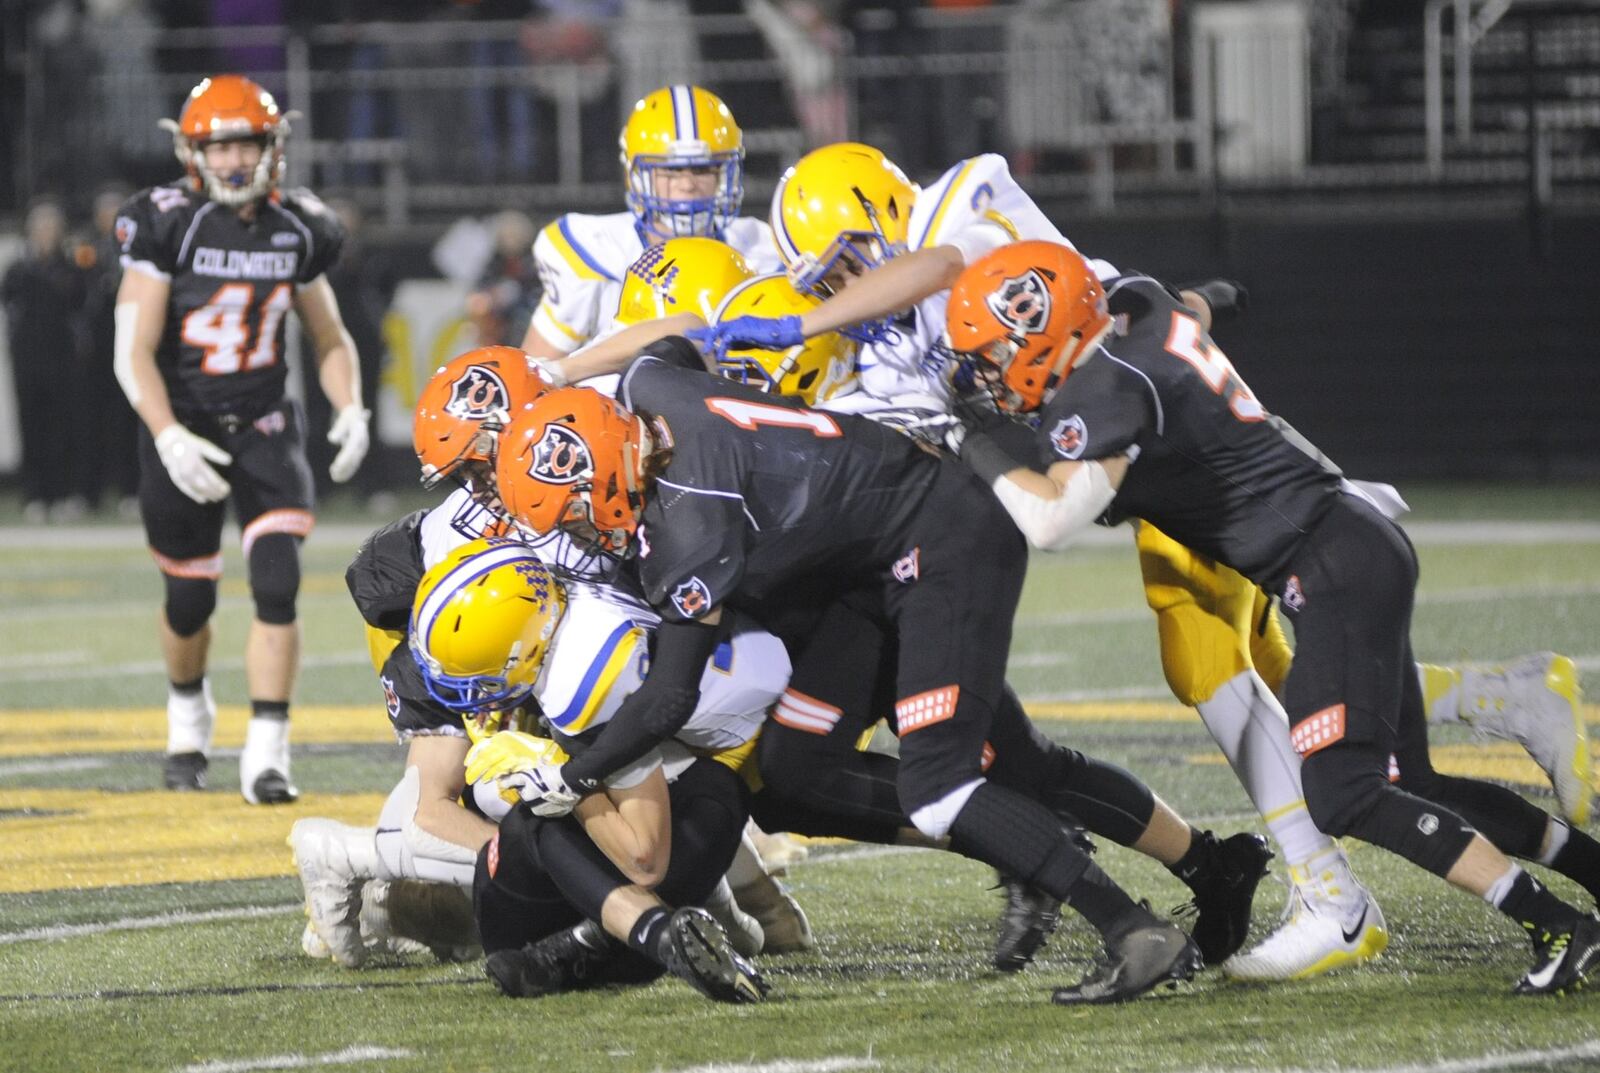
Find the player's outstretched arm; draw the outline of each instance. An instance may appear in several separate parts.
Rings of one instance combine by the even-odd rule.
[[[359,364],[355,343],[342,320],[333,291],[325,276],[319,276],[296,290],[295,306],[317,356],[319,382],[335,416],[327,438],[340,448],[329,468],[333,480],[342,483],[354,475],[366,453],[370,442],[368,426],[370,415],[362,406]]]
[[[558,386],[575,383],[592,377],[622,372],[645,347],[668,337],[681,335],[705,327],[704,321],[695,314],[685,313],[670,317],[641,322],[597,341],[557,361],[541,362],[542,367],[554,374]]]
[[[996,496],[1032,546],[1044,550],[1061,550],[1084,528],[1092,524],[1110,505],[1127,472],[1130,460],[1126,453],[1092,461],[1057,461],[1044,473],[1021,464],[988,433],[970,434],[961,445],[960,457],[995,490]]]
[[[956,246],[940,245],[899,255],[867,273],[801,317],[801,329],[808,338],[866,321],[880,319],[908,309],[928,297],[953,286],[966,264],[964,253]]]

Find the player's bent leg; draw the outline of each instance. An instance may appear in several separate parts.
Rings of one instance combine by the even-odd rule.
[[[466,889],[473,881],[473,867],[478,848],[458,844],[432,834],[418,824],[417,817],[421,788],[421,776],[418,767],[410,766],[386,800],[378,821],[375,843],[379,878],[410,878],[454,884]]]
[[[363,884],[381,873],[372,827],[355,827],[324,818],[308,818],[296,822],[287,838],[304,891],[306,916],[328,954],[344,968],[360,968],[368,954],[360,931],[361,891]]]
[[[706,907],[728,931],[740,952],[749,955],[757,953],[780,954],[810,950],[816,945],[809,920],[799,904],[767,870],[746,831],[723,880],[733,904],[731,914],[712,901],[706,902]],[[753,942],[754,950],[744,949]]]
[[[1570,657],[1543,651],[1498,664],[1470,664],[1459,667],[1417,665],[1430,723],[1464,723],[1471,726],[1477,740],[1510,740],[1521,745],[1552,782],[1563,816],[1580,827],[1589,821],[1593,791],[1590,752],[1578,670]]]

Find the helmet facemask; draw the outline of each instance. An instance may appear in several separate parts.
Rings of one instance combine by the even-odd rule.
[[[640,154],[626,161],[628,188],[626,199],[641,234],[663,240],[685,237],[721,238],[741,207],[743,196],[743,149],[712,153],[703,142],[676,142],[671,154],[665,156]],[[689,169],[714,169],[716,177],[715,187],[708,197],[674,198],[656,193],[658,180],[670,183],[672,179],[660,173]]]
[[[843,232],[836,236],[819,257],[803,254],[788,268],[789,279],[796,289],[825,300],[844,290],[844,281],[867,273],[906,251],[906,245],[889,240],[873,203],[856,189],[855,193],[871,226],[871,230]],[[899,333],[893,329],[890,317],[839,328],[840,333],[862,344],[885,342],[892,344],[899,342]]]

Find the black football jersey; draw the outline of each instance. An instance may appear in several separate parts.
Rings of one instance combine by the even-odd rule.
[[[282,191],[259,203],[254,221],[244,222],[233,208],[214,202],[182,182],[143,190],[122,207],[116,224],[124,268],[131,265],[170,280],[169,312],[155,357],[177,416],[231,413],[244,417],[259,416],[283,397],[286,372],[284,360],[285,323],[298,286],[316,279],[337,260],[345,232],[336,217],[309,190]]]
[[[1267,412],[1191,313],[1166,286],[1148,277],[1129,275],[1107,283],[1108,302],[1117,326],[1098,352],[1071,372],[1060,390],[1042,410],[1037,441],[1041,468],[1062,460],[1094,460],[1129,452],[1135,457],[1107,515],[1111,523],[1134,517],[1146,519],[1177,541],[1262,583],[1274,580],[1301,539],[1328,507],[1341,481],[1339,470],[1287,423]]]
[[[671,437],[671,455],[641,515],[637,564],[646,599],[669,620],[693,620],[726,601],[760,611],[760,601],[781,583],[810,575],[838,583],[884,569],[905,554],[903,534],[931,486],[941,462],[899,433],[862,418],[821,412],[703,373],[674,367],[649,355],[636,361],[622,378],[618,398],[628,409],[662,419]]]

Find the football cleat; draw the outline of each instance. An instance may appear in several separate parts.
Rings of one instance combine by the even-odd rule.
[[[815,939],[807,916],[797,901],[771,876],[763,874],[750,883],[732,891],[738,907],[755,919],[763,931],[764,943],[761,952],[769,955],[808,951],[815,947]]]
[[[766,833],[752,823],[746,829],[764,866],[773,875],[784,876],[789,866],[807,860],[810,850],[787,832]]]
[[[1236,980],[1266,982],[1309,978],[1374,959],[1386,949],[1389,939],[1385,918],[1378,904],[1365,889],[1356,884],[1359,898],[1336,900],[1318,892],[1314,885],[1298,883],[1291,885],[1289,905],[1281,925],[1252,950],[1229,957],[1222,965],[1225,975]]]
[[[726,931],[736,951],[747,958],[762,953],[765,943],[765,932],[759,921],[738,906],[724,876],[706,901],[704,906]]]
[[[578,928],[566,928],[517,950],[502,950],[489,955],[485,971],[504,995],[515,998],[528,998],[598,986],[608,981],[601,969],[613,957],[610,950],[593,948],[578,937]]]
[[[165,755],[163,765],[163,782],[166,789],[177,791],[200,791],[206,788],[207,771],[209,764],[208,758],[201,752],[182,752]]]
[[[1055,989],[1051,1002],[1062,1005],[1107,1004],[1132,999],[1164,983],[1175,984],[1189,980],[1204,967],[1204,959],[1196,943],[1174,925],[1163,922],[1134,929],[1107,943],[1107,948],[1087,975],[1075,986]]]
[[[329,819],[311,818],[299,820],[293,825],[288,840],[305,894],[305,911],[312,927],[333,959],[345,968],[360,968],[368,951],[363,941],[359,921],[363,878],[356,875],[351,867],[345,844],[347,833],[359,830]],[[309,950],[303,940],[301,948]]]
[[[1600,919],[1592,915],[1585,915],[1578,918],[1571,930],[1555,935],[1536,932],[1534,939],[1535,963],[1513,988],[1513,993],[1521,995],[1563,994],[1584,988],[1589,973],[1600,965]]]
[[[771,988],[752,965],[735,952],[725,932],[703,908],[687,907],[675,910],[662,930],[657,949],[661,963],[673,974],[714,1000],[731,1003],[752,1003],[761,1001]]]
[[[1061,917],[1061,901],[1038,889],[1018,880],[1001,877],[1006,894],[1007,901],[1002,913],[992,962],[997,971],[1009,973],[1020,971],[1028,965],[1059,925]]]
[[[1248,935],[1254,894],[1273,854],[1263,837],[1243,831],[1219,842],[1211,832],[1205,830],[1197,835],[1209,842],[1211,849],[1206,860],[1193,876],[1181,876],[1194,893],[1193,899],[1176,910],[1181,915],[1194,915],[1192,938],[1209,966],[1220,964],[1242,947]]]
[[[300,941],[300,945],[304,955],[314,960],[323,960],[331,958],[332,954],[331,950],[317,932],[309,918],[303,929]]]
[[[1462,669],[1461,711],[1479,738],[1510,740],[1520,744],[1551,780],[1563,815],[1573,824],[1586,825],[1591,814],[1591,762],[1578,673],[1572,658],[1547,652],[1528,655],[1500,666]]]
[[[299,790],[289,780],[288,719],[253,717],[248,722],[246,741],[240,756],[240,784],[242,797],[249,804],[286,804],[298,800]]]

